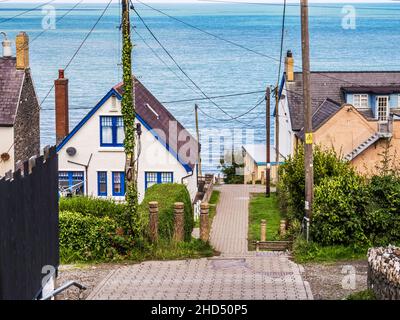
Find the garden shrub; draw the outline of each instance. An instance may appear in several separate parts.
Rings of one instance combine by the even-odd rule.
[[[366,186],[363,179],[354,172],[350,170],[348,172],[340,176],[324,178],[315,189],[315,193],[313,217],[311,227],[311,232],[313,240],[323,245],[350,244],[361,244],[367,242],[367,238],[364,232],[363,217],[368,199]]]
[[[109,217],[97,217],[89,214],[85,215],[77,212],[62,211],[59,215],[60,251],[61,260],[65,262],[78,261],[108,261],[116,259],[123,255],[127,254],[130,248],[134,246],[133,242],[130,237],[125,237],[115,221]]]
[[[139,208],[141,215],[146,221],[145,225],[148,225],[148,218],[149,214],[148,203],[153,201],[157,201],[159,205],[159,234],[160,238],[170,240],[172,239],[174,231],[174,203],[179,202],[184,202],[184,227],[185,241],[190,241],[192,237],[191,235],[194,225],[193,209],[190,196],[186,186],[179,184],[158,184],[152,186],[147,190],[143,201]]]

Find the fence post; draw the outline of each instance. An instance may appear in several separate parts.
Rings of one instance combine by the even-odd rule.
[[[157,241],[158,239],[158,202],[149,202],[149,212],[150,218],[149,216],[150,228],[150,238],[153,243]]]
[[[200,224],[200,239],[205,242],[208,242],[209,240],[209,204],[205,202],[201,204]]]
[[[176,242],[180,242],[184,240],[184,203],[178,202],[174,204],[174,215],[175,219],[174,220],[174,239]]]
[[[286,233],[286,220],[281,220],[280,223],[280,235],[284,236]]]
[[[261,238],[260,236],[261,242],[265,242],[266,240],[266,220],[261,220]]]

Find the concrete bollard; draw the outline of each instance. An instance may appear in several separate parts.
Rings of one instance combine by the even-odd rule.
[[[205,242],[208,242],[209,240],[209,204],[207,203],[202,203],[201,205],[200,224],[200,239]]]
[[[256,173],[254,172],[252,172],[252,185],[255,185],[256,183]]]
[[[264,185],[265,185],[265,173],[263,170],[261,173],[261,184]]]
[[[180,242],[184,240],[184,203],[178,202],[174,204],[174,235],[173,237],[175,242]]]
[[[149,202],[149,214],[150,234],[150,239],[152,243],[157,242],[158,240],[158,202]]]
[[[266,220],[261,220],[261,237],[260,235],[261,242],[265,242],[266,240]]]
[[[286,220],[281,220],[280,223],[280,235],[283,236],[286,234]]]

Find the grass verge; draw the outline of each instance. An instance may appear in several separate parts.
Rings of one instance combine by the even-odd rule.
[[[253,241],[259,241],[260,239],[261,220],[265,219],[267,222],[267,241],[279,240],[279,228],[280,224],[281,216],[279,209],[277,197],[275,193],[272,193],[270,198],[266,198],[265,194],[254,194],[250,200],[249,209],[249,224],[248,239],[250,244]]]
[[[306,263],[310,262],[329,263],[339,261],[345,261],[366,259],[368,248],[364,248],[353,246],[343,246],[339,245],[331,246],[321,246],[313,242],[308,243],[303,239],[298,238],[295,242],[293,246],[293,253],[294,261],[298,263]]]

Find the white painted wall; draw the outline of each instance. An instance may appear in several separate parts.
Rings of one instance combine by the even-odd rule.
[[[293,153],[294,144],[295,138],[291,123],[290,115],[288,107],[287,95],[286,88],[286,83],[282,92],[285,98],[279,101],[279,117],[280,115],[279,122],[279,150],[281,154],[286,158]]]
[[[121,115],[121,105],[119,100],[114,98],[110,98],[86,123],[66,144],[59,152],[59,171],[84,171],[83,167],[68,162],[68,160],[86,165],[92,153],[92,159],[88,171],[88,195],[98,197],[98,183],[97,172],[102,171],[108,171],[107,179],[108,197],[112,197],[112,172],[123,172],[125,165],[125,156],[123,148],[109,147],[100,147],[100,116],[117,116]],[[188,175],[185,169],[169,151],[155,138],[153,134],[142,125],[141,146],[141,150],[139,158],[138,183],[139,201],[143,201],[145,190],[145,172],[149,171],[160,172],[173,172],[174,183],[181,183],[181,179]],[[197,177],[196,170],[193,176],[184,180],[193,201],[197,191]],[[71,158],[66,152],[69,147],[73,147],[77,149],[77,154]],[[111,107],[113,104],[112,99],[115,99],[116,108]],[[123,201],[123,197],[114,197],[114,199]]]
[[[4,162],[0,160],[0,176],[4,176],[6,172],[10,171],[10,170],[14,171],[14,161],[15,163],[14,154],[14,145],[11,149],[9,148],[13,145],[14,139],[14,132],[13,127],[0,127],[0,155],[4,153],[8,152],[10,156],[10,159],[6,162]]]

